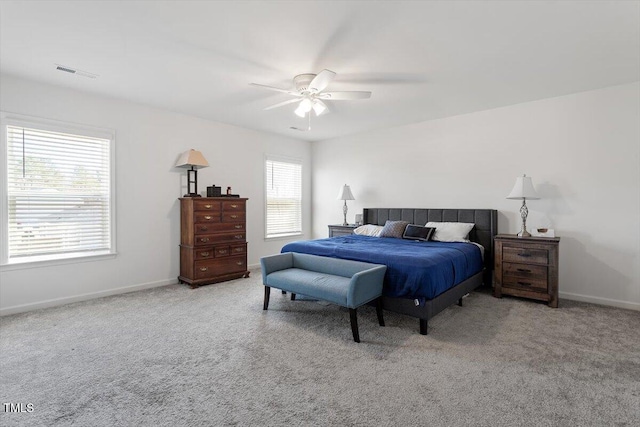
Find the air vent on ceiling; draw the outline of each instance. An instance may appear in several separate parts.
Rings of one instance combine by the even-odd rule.
[[[56,69],[65,72],[89,78],[95,79],[95,78],[99,76],[96,74],[81,70],[77,69],[67,66],[59,64],[54,64],[56,65]]]

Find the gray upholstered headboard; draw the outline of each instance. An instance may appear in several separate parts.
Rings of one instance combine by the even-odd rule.
[[[365,208],[363,211],[363,222],[366,224],[384,225],[387,220],[400,220],[407,221],[412,224],[425,225],[428,221],[441,222],[459,222],[474,223],[475,227],[471,231],[469,239],[474,242],[481,244],[485,249],[485,268],[489,271],[493,270],[493,256],[494,252],[493,243],[493,238],[497,233],[497,210],[485,209],[413,209],[391,208]]]

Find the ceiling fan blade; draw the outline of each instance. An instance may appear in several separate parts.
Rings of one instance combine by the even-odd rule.
[[[313,93],[318,93],[325,89],[328,85],[334,78],[336,74],[335,72],[326,69],[317,74],[313,79],[308,86],[308,90]]]
[[[250,85],[259,87],[274,91],[285,93],[292,95],[292,96],[301,97],[302,95],[297,92],[290,90],[282,89],[270,86],[254,83],[250,83]]]
[[[317,95],[318,98],[326,100],[349,100],[366,99],[370,98],[372,93],[368,91],[343,91],[339,92],[325,92]]]
[[[270,106],[263,109],[265,110],[269,110],[277,108],[283,106],[293,103],[299,102],[301,100],[297,99],[293,99],[285,101],[284,101]]]

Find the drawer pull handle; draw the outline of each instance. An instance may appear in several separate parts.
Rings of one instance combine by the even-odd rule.
[[[207,209],[211,209],[212,207],[212,205],[208,204],[204,206],[206,210]]]
[[[518,256],[523,257],[531,257],[531,255],[527,253],[519,253]]]
[[[206,220],[211,220],[212,218],[213,217],[208,215],[203,218]]]
[[[226,254],[227,252],[227,250],[218,250],[218,253],[222,254]]]
[[[209,238],[201,238],[200,241],[203,242],[208,242],[209,240]]]
[[[209,228],[205,226],[201,226],[200,229],[202,231],[207,231],[208,229]]]
[[[245,264],[241,261],[236,262],[237,266],[238,264],[239,266]]]
[[[242,227],[242,225],[235,225],[236,230],[237,229],[241,229]]]
[[[243,235],[236,235],[235,234],[234,239],[242,239],[243,237]]]
[[[233,204],[232,203],[231,208],[236,208],[239,206],[237,204]]]
[[[239,216],[235,215],[231,215],[230,217],[235,219],[236,218]]]
[[[237,252],[243,252],[243,248],[235,248],[234,251]]]
[[[208,267],[202,267],[201,266],[200,271],[205,272],[208,270]]]
[[[519,272],[530,273],[531,271],[532,270],[519,268],[516,270]]]
[[[206,257],[210,255],[210,253],[208,252],[202,252],[201,255],[202,257]]]
[[[522,282],[518,281],[517,283],[522,286],[531,286],[531,283],[527,282]]]

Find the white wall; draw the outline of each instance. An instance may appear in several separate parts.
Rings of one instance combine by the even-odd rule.
[[[265,153],[300,158],[303,162],[303,189],[306,200],[303,206],[303,225],[308,231],[302,238],[310,237],[310,143],[275,136],[121,101],[1,75],[0,80],[0,107],[2,111],[116,130],[116,170],[117,258],[28,269],[14,269],[0,268],[0,313],[4,314],[131,290],[174,283],[179,273],[179,197],[185,193],[186,171],[172,167],[180,153],[191,148],[201,150],[211,166],[198,172],[199,191],[206,194],[206,185],[232,186],[233,192],[249,198],[247,217],[248,260],[250,266],[258,266],[260,256],[277,253],[287,240],[264,241],[264,157]]]
[[[341,203],[336,196],[341,185],[349,183],[357,200],[349,203],[349,222],[354,222],[354,214],[367,207],[445,208],[491,208],[499,210],[499,233],[516,233],[520,228],[519,201],[505,199],[518,175],[525,173],[531,177],[542,199],[529,202],[529,226],[550,226],[560,238],[560,297],[640,309],[640,84],[634,83],[544,100],[313,143],[312,148],[313,169],[312,204],[315,237],[326,237],[328,224],[342,223]]]

